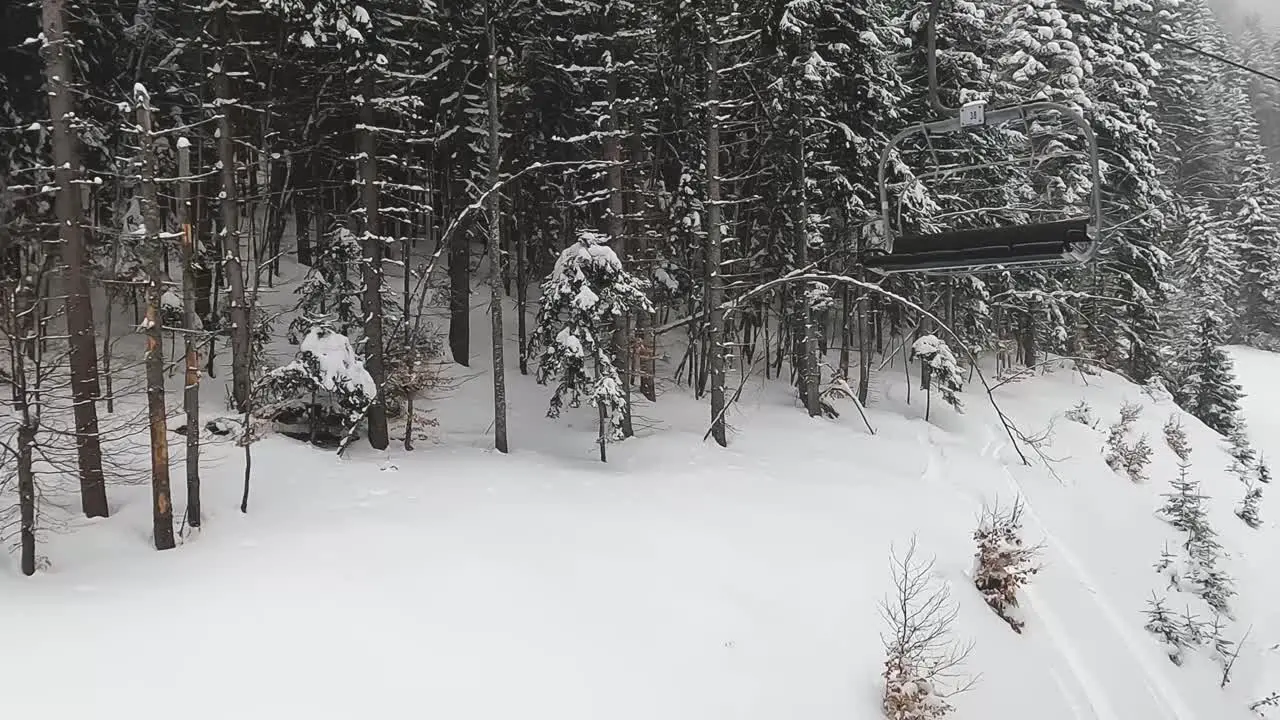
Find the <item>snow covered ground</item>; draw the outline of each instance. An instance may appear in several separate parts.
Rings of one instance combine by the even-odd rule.
[[[511,455],[501,457],[489,448],[489,383],[484,366],[455,371],[459,388],[435,405],[440,437],[412,452],[376,453],[359,441],[344,459],[280,436],[254,446],[254,487],[248,515],[239,514],[240,450],[211,443],[204,475],[206,522],[174,552],[157,553],[149,546],[149,489],[113,487],[110,520],[78,521],[42,546],[51,568],[29,580],[0,560],[0,717],[256,718],[432,717],[453,720],[540,719],[570,720],[879,719],[882,623],[876,606],[891,589],[889,548],[903,549],[914,533],[959,604],[958,637],[976,643],[966,669],[980,678],[973,690],[953,700],[960,720],[1245,720],[1249,702],[1280,688],[1280,612],[1276,607],[1279,500],[1263,500],[1264,528],[1252,531],[1231,513],[1243,491],[1216,436],[1187,416],[1195,474],[1203,483],[1239,591],[1230,638],[1252,631],[1225,690],[1217,664],[1204,652],[1176,668],[1143,628],[1145,603],[1165,583],[1152,567],[1174,533],[1154,514],[1176,466],[1160,430],[1174,407],[1111,375],[1085,376],[1063,369],[1004,385],[995,392],[1003,408],[1028,435],[1053,429],[1042,451],[1057,462],[1023,467],[976,383],[964,393],[964,416],[935,401],[928,424],[917,389],[909,406],[901,363],[880,375],[869,416],[878,433],[871,437],[851,406],[838,421],[807,418],[779,386],[753,379],[733,411],[730,449],[703,443],[708,407],[675,388],[637,411],[642,436],[612,447],[608,466],[594,460],[594,416],[587,411],[545,420],[547,389],[510,370]],[[1027,539],[1045,541],[1044,568],[1024,598],[1025,632],[1019,636],[989,610],[969,580],[976,519],[983,503],[1020,496],[1027,502]],[[1280,390],[1271,389],[1280,356],[1236,350],[1254,436],[1270,457],[1280,457]],[[1134,484],[1102,462],[1104,432],[1126,399],[1145,405],[1137,430],[1148,434],[1156,455],[1146,483]],[[1060,417],[1082,399],[1093,408],[1099,430]],[[205,387],[206,417],[220,408],[221,387]],[[476,322],[478,350],[488,326]]]

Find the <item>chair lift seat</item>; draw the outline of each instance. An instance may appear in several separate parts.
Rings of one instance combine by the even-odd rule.
[[[960,230],[926,235],[904,235],[895,240],[890,253],[866,258],[865,266],[885,273],[928,270],[959,270],[984,266],[1042,264],[1074,261],[1074,252],[1093,241],[1089,232],[1090,218],[1074,218],[1050,223]]]

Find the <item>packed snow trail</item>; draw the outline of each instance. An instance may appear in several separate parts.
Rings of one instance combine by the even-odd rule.
[[[1138,624],[1136,633],[1131,625],[1136,613],[1128,621],[1120,615],[1068,544],[1048,526],[1036,509],[1035,502],[1019,483],[1001,457],[1008,445],[987,425],[983,457],[998,466],[1011,492],[1022,501],[1028,538],[1041,537],[1044,545],[1042,571],[1033,578],[1028,593],[1029,603],[1048,624],[1056,646],[1074,667],[1105,668],[1101,682],[1090,673],[1077,675],[1095,708],[1103,708],[1102,720],[1120,720],[1137,717],[1155,717],[1173,720],[1197,720],[1195,715],[1164,676],[1163,667],[1152,667],[1153,639],[1137,635],[1144,630]],[[1129,690],[1138,687],[1145,688],[1150,705],[1127,707],[1122,699],[1119,715],[1105,697],[1102,687],[1107,685]],[[1120,638],[1128,652],[1123,662],[1113,648],[1098,646],[1094,634],[1080,630],[1097,630],[1109,627],[1112,638]],[[1093,661],[1081,663],[1076,659],[1082,654],[1093,654]],[[1027,483],[1039,480],[1033,473],[1027,473]],[[1133,692],[1122,692],[1118,695],[1129,700]],[[1117,662],[1122,664],[1126,672],[1118,673]],[[1069,627],[1078,629],[1075,633],[1068,632]]]

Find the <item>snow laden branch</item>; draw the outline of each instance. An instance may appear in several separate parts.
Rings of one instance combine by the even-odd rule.
[[[876,293],[891,301],[916,312],[931,320],[955,341],[956,346],[964,350],[987,394],[989,402],[1003,425],[1013,447],[1024,465],[1030,464],[1018,441],[1019,436],[1025,440],[1027,436],[1020,431],[994,398],[994,388],[985,377],[979,365],[977,357],[967,347],[960,335],[939,317],[912,300],[874,284],[845,275],[803,271],[797,271],[761,284],[723,305],[726,316],[746,309],[748,301],[785,285],[798,282],[817,282],[835,284],[844,284]],[[1027,441],[1034,448],[1035,444]]]
[[[450,247],[453,236],[465,227],[467,222],[477,213],[485,209],[489,199],[493,194],[502,192],[516,180],[534,171],[553,169],[565,169],[575,171],[597,170],[620,165],[617,161],[549,161],[532,163],[496,182],[482,192],[471,203],[464,207],[445,229],[439,240],[435,251],[428,260],[424,269],[420,271],[416,286],[413,292],[413,301],[420,309],[424,305],[431,278],[445,250]],[[423,313],[418,311],[415,315],[415,334],[421,329],[416,325],[423,320]],[[402,331],[399,324],[407,321],[407,313],[397,323],[396,332]]]

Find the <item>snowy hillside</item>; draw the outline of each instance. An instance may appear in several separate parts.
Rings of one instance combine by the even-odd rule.
[[[555,421],[544,418],[549,391],[510,371],[512,454],[487,451],[489,384],[458,369],[459,387],[432,410],[440,423],[437,441],[412,452],[375,453],[359,442],[344,457],[275,435],[254,446],[254,487],[248,515],[240,515],[241,452],[229,443],[208,446],[204,529],[167,554],[151,550],[148,488],[114,489],[111,519],[83,521],[47,540],[48,571],[28,580],[0,565],[0,635],[24,652],[0,653],[0,716],[161,718],[181,710],[186,717],[393,717],[611,719],[790,718],[860,720],[879,718],[883,655],[878,605],[892,590],[889,549],[905,550],[914,533],[959,607],[955,636],[974,645],[964,670],[978,682],[952,701],[962,719],[1245,720],[1248,704],[1280,687],[1280,616],[1274,609],[1278,544],[1272,507],[1263,502],[1264,527],[1251,531],[1231,512],[1243,491],[1216,436],[1186,415],[1195,477],[1202,481],[1238,593],[1226,637],[1237,639],[1253,627],[1226,688],[1208,649],[1196,650],[1177,668],[1143,626],[1147,599],[1170,594],[1153,565],[1177,533],[1155,514],[1177,470],[1160,428],[1176,408],[1111,375],[1085,376],[1065,369],[1005,384],[995,394],[1004,410],[1028,436],[1051,431],[1041,450],[1057,462],[1023,467],[982,394],[966,391],[964,416],[936,403],[926,423],[918,389],[909,406],[900,363],[882,374],[868,432],[851,405],[838,421],[806,418],[785,387],[754,380],[734,408],[729,449],[703,442],[707,407],[676,389],[637,411],[641,436],[612,447],[609,465],[594,460],[595,417],[584,410]],[[972,585],[973,533],[983,503],[1008,502],[1024,497],[1027,541],[1044,541],[1043,567],[1021,600],[1026,629],[1018,635],[989,609]],[[1146,433],[1155,452],[1148,481],[1135,484],[1103,463],[1104,434],[1126,400],[1143,405],[1132,436]],[[1240,371],[1251,394],[1250,417],[1261,444],[1278,437],[1267,382],[1280,356],[1241,350]],[[1097,430],[1061,417],[1083,399],[1099,421]],[[217,412],[221,390],[208,383],[205,412]]]

